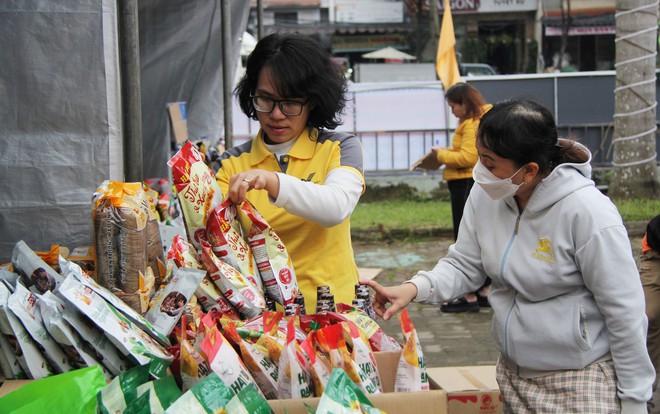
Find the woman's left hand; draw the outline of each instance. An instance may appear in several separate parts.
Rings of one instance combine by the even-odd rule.
[[[227,195],[226,195],[234,204],[242,204],[246,199],[248,191],[253,189],[258,190],[264,190],[268,191],[270,197],[277,198],[279,191],[279,179],[275,172],[258,169],[254,169],[236,174],[230,178]]]

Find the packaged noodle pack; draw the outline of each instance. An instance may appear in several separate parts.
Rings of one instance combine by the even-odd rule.
[[[212,372],[208,362],[199,351],[201,351],[186,338],[182,338],[180,345],[180,373],[182,384],[182,389],[186,391],[192,388]]]
[[[159,300],[151,308],[144,317],[161,333],[166,336],[170,334],[175,325],[180,318],[184,308],[206,274],[206,271],[192,268],[181,267],[176,269],[173,276],[165,288]]]
[[[60,346],[69,359],[69,361],[76,369],[98,365],[101,369],[105,378],[110,381],[113,377],[109,372],[94,355],[94,350],[89,345],[85,344],[78,333],[70,327],[63,317],[65,302],[50,292],[46,292],[38,301],[39,311],[48,332],[51,336]]]
[[[253,344],[241,338],[234,324],[230,322],[225,327],[224,331],[227,338],[239,347],[242,359],[247,367],[262,393],[263,393],[266,399],[278,399],[279,395],[277,391],[278,373],[278,367],[268,355],[268,351],[264,348],[258,345]]]
[[[254,384],[254,381],[245,365],[232,346],[219,331],[216,326],[213,326],[207,330],[206,335],[201,345],[201,349],[210,365],[212,371],[218,375],[234,392],[237,392],[248,384]]]
[[[25,328],[35,342],[40,348],[44,356],[57,373],[63,373],[71,371],[75,368],[70,364],[69,359],[57,342],[54,341],[45,328],[38,306],[38,297],[18,282],[15,292],[9,298],[7,304],[10,309],[23,324]]]
[[[249,384],[237,392],[229,387],[217,374],[212,373],[202,381],[186,392],[165,411],[166,414],[205,414],[209,413],[220,414],[272,414],[271,408],[268,403],[259,393],[255,384]]]
[[[214,310],[239,320],[239,315],[232,305],[224,296],[210,278],[208,276],[203,278],[196,290],[195,293],[202,308],[206,312],[210,312]]]
[[[177,193],[189,240],[199,250],[201,240],[206,238],[206,223],[211,211],[222,202],[222,194],[212,171],[204,162],[202,156],[196,146],[187,140],[180,150],[168,161],[168,166],[172,168],[173,185]]]
[[[377,387],[380,392],[383,392],[381,380],[378,370],[376,361],[367,342],[363,338],[363,336],[355,324],[349,321],[341,323],[346,337],[347,335],[351,342],[351,356],[361,370]]]
[[[61,266],[67,278],[72,277],[80,283],[94,292],[134,324],[145,332],[158,342],[162,346],[166,347],[170,345],[168,338],[162,334],[148,321],[140,314],[121,300],[115,295],[97,283],[90,277],[83,272],[79,266],[71,262],[61,263]]]
[[[268,354],[275,364],[279,364],[280,358],[286,343],[285,339],[279,337],[278,332],[279,323],[283,316],[283,312],[263,312],[263,335],[257,340],[257,344],[263,347],[267,350]]]
[[[363,370],[353,358],[347,348],[346,343],[343,337],[343,329],[341,324],[334,324],[317,331],[318,344],[325,353],[329,355],[330,361],[333,367],[342,368],[364,393],[369,394],[381,393],[379,388]]]
[[[282,241],[263,217],[250,202],[246,200],[240,208],[248,217],[251,223],[247,238],[255,258],[259,272],[268,296],[283,306],[293,301],[298,291],[297,281],[292,261]]]
[[[11,344],[3,332],[1,326],[3,322],[1,320],[3,315],[0,315],[0,358],[2,358],[2,373],[6,379],[26,379],[27,375],[21,366],[17,357],[12,350]]]
[[[90,318],[83,314],[74,306],[67,304],[64,309],[62,317],[80,336],[84,344],[85,349],[91,349],[95,358],[102,363],[105,368],[114,376],[118,375],[126,370],[132,365],[110,341],[104,333]]]
[[[4,283],[0,283],[0,331],[4,336],[9,344],[12,352],[16,357],[19,363],[21,369],[30,379],[40,379],[54,374],[53,370],[36,345],[20,321],[8,307],[8,302],[11,292]]]
[[[112,305],[96,292],[76,279],[73,275],[69,275],[61,286],[59,291],[67,300],[96,323],[107,335],[114,345],[126,355],[128,355],[139,364],[146,364],[152,361],[159,362],[151,367],[155,370],[151,373],[158,378],[164,376],[167,367],[173,358],[163,347],[127,318]]]
[[[25,286],[33,287],[37,293],[42,294],[48,291],[53,291],[63,282],[64,278],[36,254],[25,242],[21,240],[14,247],[12,255],[12,264],[14,271],[21,275]]]
[[[208,243],[202,240],[202,260],[209,273],[210,277],[223,294],[235,308],[244,319],[251,319],[260,314],[265,307],[265,300],[262,293],[237,270],[216,257]]]
[[[168,259],[172,259],[177,267],[187,267],[199,269],[204,269],[198,254],[195,250],[191,248],[188,242],[178,234],[174,236],[167,257]]]
[[[315,343],[316,331],[312,331],[304,341],[300,345],[306,356],[309,362],[310,371],[313,382],[314,396],[319,397],[322,395],[329,380],[333,369],[331,364],[324,354],[317,351]]]
[[[405,344],[399,362],[396,374],[395,383],[395,392],[410,392],[425,391],[430,389],[428,376],[425,365],[421,345],[417,333],[409,317],[407,309],[404,309],[401,313],[399,318],[405,341]]]
[[[218,258],[240,272],[251,283],[259,290],[263,291],[262,281],[258,273],[253,253],[248,244],[243,237],[241,226],[237,217],[238,213],[236,207],[229,199],[213,210],[207,222],[207,236],[213,252]]]
[[[122,413],[126,408],[137,396],[137,387],[149,381],[149,364],[134,367],[116,377],[105,387],[99,391],[96,397],[97,401],[97,413],[102,414],[107,414]]]
[[[339,318],[351,321],[365,334],[369,341],[372,351],[396,351],[402,349],[401,345],[385,333],[375,320],[371,318],[364,312],[347,304],[339,303],[337,307]]]
[[[307,365],[305,356],[300,346],[295,337],[295,327],[294,318],[291,318],[288,322],[287,340],[278,363],[278,391],[280,398],[284,399],[291,398],[307,398],[313,396],[312,381]]]
[[[149,381],[137,387],[136,391],[137,397],[124,409],[123,414],[158,414],[162,413],[174,403],[182,394],[177,385],[172,374],[165,377],[154,381]]]
[[[320,399],[319,404],[316,410],[316,414],[385,414],[384,412],[374,407],[368,399],[359,388],[349,377],[344,370],[336,367],[333,371],[327,386]]]

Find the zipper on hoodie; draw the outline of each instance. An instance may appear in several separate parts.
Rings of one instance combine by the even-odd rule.
[[[508,256],[512,245],[518,233],[519,225],[522,213],[520,213],[517,217],[514,225],[514,229],[503,255],[500,267],[500,276],[504,281],[504,267],[507,261]],[[504,324],[504,331],[503,335],[504,341],[503,345],[505,354],[509,355],[508,334],[508,328],[510,317],[515,305],[517,293],[515,293],[513,299],[507,312]]]

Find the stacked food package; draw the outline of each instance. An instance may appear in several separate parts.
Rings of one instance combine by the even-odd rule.
[[[187,142],[168,164],[172,169],[173,184],[185,230],[163,243],[161,237],[163,216],[172,219],[174,214],[158,214],[159,194],[140,183],[103,182],[93,196],[94,246],[96,261],[90,259],[87,249],[81,251],[73,262],[56,253],[59,259],[55,264],[51,252],[35,252],[22,241],[16,244],[10,266],[0,268],[0,368],[6,379],[37,379],[96,365],[109,385],[98,393],[97,412],[132,412],[129,406],[159,405],[151,412],[180,412],[190,406],[210,410],[235,406],[253,412],[270,412],[261,400],[318,397],[329,407],[346,403],[333,398],[343,394],[338,388],[351,387],[350,395],[361,396],[347,406],[368,404],[367,395],[383,392],[374,352],[403,350],[398,376],[405,380],[406,391],[429,389],[420,346],[413,326],[405,313],[401,323],[406,343],[403,347],[383,332],[376,322],[366,286],[356,285],[356,298],[352,304],[336,303],[327,287],[318,287],[316,314],[308,314],[298,288],[292,262],[281,240],[249,201],[238,207],[222,200],[220,189],[196,147]],[[140,388],[126,394],[125,380]],[[93,278],[86,270],[95,270]]]

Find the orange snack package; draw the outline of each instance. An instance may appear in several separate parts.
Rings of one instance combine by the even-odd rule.
[[[409,317],[408,310],[404,308],[399,317],[400,323],[405,339],[405,344],[399,362],[396,374],[395,385],[395,392],[410,392],[425,391],[430,389],[428,376],[419,339],[413,324]]]

